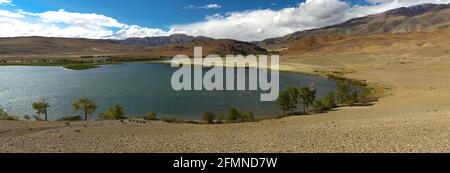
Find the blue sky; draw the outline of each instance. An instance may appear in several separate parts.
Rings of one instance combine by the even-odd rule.
[[[182,33],[196,36],[201,35],[216,38],[228,38],[248,41],[252,41],[281,36],[297,31],[327,26],[340,23],[353,18],[382,12],[395,8],[423,3],[448,3],[450,0],[318,0],[0,0],[0,37],[21,36],[29,36],[33,35],[42,36],[71,37],[124,39],[130,37],[163,36],[178,33]]]
[[[42,12],[63,9],[67,11],[73,11],[83,13],[95,13],[113,17],[125,23],[149,27],[153,27],[168,28],[175,24],[185,24],[203,20],[208,15],[212,15],[218,13],[225,13],[233,11],[242,11],[268,8],[277,9],[295,6],[304,1],[296,0],[215,0],[210,1],[200,0],[38,0],[17,0],[13,2],[15,6],[8,6],[9,9],[21,9],[32,12]],[[197,9],[189,8],[190,6],[201,7],[210,4],[217,4],[221,6],[220,8],[202,9]]]

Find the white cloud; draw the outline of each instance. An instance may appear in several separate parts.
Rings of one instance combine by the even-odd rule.
[[[65,10],[51,11],[40,13],[36,13],[26,12],[22,10],[18,10],[15,12],[4,10],[0,10],[0,37],[29,36],[39,36],[62,37],[91,38],[102,38],[114,34],[112,28],[123,28],[127,26],[110,17],[105,16],[92,13],[93,14],[87,14],[67,12]]]
[[[172,34],[176,34],[172,31],[174,30],[168,31],[163,31],[162,29],[158,29],[142,27],[135,25],[130,25],[132,26],[127,26],[123,28],[118,31],[113,35],[107,37],[107,38],[118,39],[123,39],[137,37],[160,36],[168,36]]]
[[[295,7],[276,10],[267,9],[228,13],[224,15],[215,15],[215,17],[207,17],[205,21],[184,25],[177,25],[173,26],[176,30],[183,31],[196,35],[202,35],[217,38],[229,38],[247,41],[261,40],[266,38],[282,36],[296,31],[320,27],[340,22],[347,18],[347,12],[352,7],[345,2],[337,0],[307,0],[306,2],[302,3]]]
[[[0,4],[11,4],[12,2],[12,0],[0,0]]]
[[[245,11],[228,13],[224,15],[207,16],[204,21],[182,25],[173,25],[175,31],[183,31],[197,36],[201,35],[216,38],[229,38],[247,41],[252,41],[281,36],[297,31],[327,26],[344,22],[352,18],[379,13],[395,8],[404,7],[426,3],[449,3],[450,0],[367,0],[371,5],[362,6],[360,5],[352,5],[343,0],[307,0],[295,7],[287,8],[276,10],[269,9]]]
[[[49,11],[41,13],[37,13],[27,12],[20,9],[14,12],[0,9],[0,37],[33,36],[60,37],[83,38],[93,38],[97,39],[102,38],[106,38],[123,39],[131,37],[160,36],[167,36],[171,32],[166,32],[160,29],[156,29],[141,27],[134,25],[129,26],[129,25],[122,23],[113,18],[93,13],[84,13],[68,12],[64,10],[53,11]]]
[[[222,6],[217,4],[209,4],[207,5],[199,8],[213,9],[220,8],[222,8]]]
[[[66,12],[65,10],[61,9],[57,11],[49,11],[41,13],[27,13],[23,12],[21,13],[26,14],[32,16],[38,16],[43,22],[50,23],[62,23],[70,25],[78,26],[83,27],[96,26],[111,27],[115,27],[120,28],[126,26],[125,24],[119,23],[116,19],[102,15],[97,14],[93,13],[90,14],[82,13]]]
[[[396,8],[426,3],[449,3],[450,0],[365,0],[371,5],[353,5],[343,0],[307,0],[294,7],[278,9],[279,10],[265,9],[231,12],[223,14],[217,14],[206,16],[204,20],[194,23],[171,26],[167,31],[159,28],[150,28],[122,23],[114,18],[99,14],[70,12],[63,10],[34,13],[21,10],[11,11],[0,9],[0,37],[27,36],[75,37],[90,38],[106,38],[123,39],[133,37],[165,36],[177,33],[182,33],[197,36],[204,36],[216,38],[227,38],[248,41],[252,41],[281,36],[297,31],[327,26],[340,23],[353,18],[382,12]],[[194,8],[219,8],[221,5],[213,4]],[[0,0],[0,3],[12,3],[8,0]]]
[[[198,6],[190,5],[184,8],[187,9],[215,9],[222,8],[222,6],[218,4],[212,3],[210,4],[209,4],[202,6]]]
[[[36,36],[59,37],[63,37],[86,38],[99,38],[113,34],[112,30],[105,29],[100,27],[95,29],[91,28],[86,28],[82,27],[74,26],[61,27],[56,24],[47,23],[37,23],[24,21],[19,19],[9,18],[0,17],[0,25],[3,27],[0,27],[0,37],[30,36]]]
[[[24,15],[19,12],[12,12],[0,9],[0,17],[15,18],[21,18],[25,17]]]

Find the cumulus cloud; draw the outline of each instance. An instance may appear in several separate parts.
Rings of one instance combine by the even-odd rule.
[[[34,14],[38,16],[39,16],[42,21],[48,23],[64,23],[70,25],[78,26],[82,27],[97,26],[112,27],[116,27],[120,28],[125,26],[125,24],[119,23],[116,19],[102,15],[97,14],[93,13],[89,14],[76,13],[72,12],[66,12],[65,10],[61,9],[57,11],[49,11],[42,13]]]
[[[395,8],[404,7],[426,3],[449,3],[450,0],[367,0],[371,5],[353,5],[343,0],[307,0],[294,7],[276,10],[268,9],[234,12],[229,13],[222,15],[207,16],[204,21],[183,25],[174,25],[173,29],[196,35],[201,35],[216,38],[229,38],[247,41],[252,41],[281,36],[297,31],[322,27],[336,24],[344,22],[352,18],[379,13]]]
[[[0,0],[0,4],[12,4],[12,0]]]
[[[172,26],[167,31],[159,28],[151,28],[135,25],[129,25],[121,22],[111,17],[93,13],[85,13],[69,12],[64,10],[50,11],[38,13],[27,12],[22,10],[10,11],[0,9],[0,37],[27,36],[77,37],[90,38],[103,38],[122,39],[134,37],[166,36],[177,33],[182,33],[197,36],[205,36],[215,38],[226,38],[247,41],[255,41],[269,38],[282,36],[293,32],[322,27],[341,23],[352,18],[373,14],[380,13],[391,9],[427,3],[450,3],[450,0],[366,0],[370,5],[354,5],[344,0],[307,0],[304,2],[300,3],[293,7],[278,9],[264,9],[230,12],[223,14],[217,14],[206,16],[202,21],[186,24]],[[192,8],[204,9],[213,8],[220,8],[221,6],[217,4],[211,4],[198,7],[193,6]],[[11,0],[0,0],[3,3],[11,3]]]
[[[68,12],[62,9],[57,11],[49,11],[41,13],[34,13],[21,10],[14,11],[0,10],[0,37],[33,36],[59,37],[82,38],[91,38],[98,39],[103,38],[120,39],[124,39],[132,37],[161,36],[165,36],[170,35],[170,31],[166,32],[160,29],[156,29],[124,24],[111,17],[93,13],[84,13]]]
[[[93,14],[87,14],[68,12],[64,10],[53,11],[49,11],[41,13],[33,13],[20,10],[13,12],[5,10],[0,10],[0,33],[0,37],[29,36],[40,36],[63,37],[102,38],[114,34],[111,28],[123,28],[127,26],[110,17],[105,16],[92,13]]]
[[[222,8],[222,6],[218,4],[212,3],[213,4],[209,4],[202,6],[198,6],[190,5],[184,8],[187,9],[215,9]]]
[[[168,36],[175,33],[173,30],[165,31],[161,29],[150,28],[142,27],[135,25],[130,25],[132,26],[127,26],[123,28],[118,31],[113,35],[107,37],[105,38],[118,39],[122,39],[138,37],[160,36]]]
[[[0,17],[15,18],[21,18],[25,17],[25,16],[18,12],[12,12],[4,10],[1,10],[0,8]]]
[[[233,12],[222,15],[207,16],[205,21],[184,25],[177,25],[173,26],[176,30],[183,31],[196,35],[202,35],[217,38],[230,38],[248,41],[261,40],[267,38],[280,36],[297,31],[320,27],[341,22],[349,18],[348,13],[352,7],[351,5],[345,2],[337,0],[308,0],[294,7],[277,10],[266,9],[246,11],[242,12]]]

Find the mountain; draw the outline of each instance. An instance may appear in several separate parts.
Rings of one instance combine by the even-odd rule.
[[[183,54],[193,56],[194,47],[203,47],[203,55],[216,54],[220,55],[253,54],[266,54],[266,50],[258,47],[252,43],[223,39],[212,39],[204,37],[195,37],[183,35],[175,35],[164,38],[163,37],[151,38],[145,38],[142,40],[160,40],[158,41],[135,41],[141,39],[131,39],[135,42],[126,42],[126,40],[105,40],[89,39],[67,38],[35,37],[22,37],[0,38],[0,58],[64,58],[71,57],[76,58],[85,55],[105,55],[129,58],[150,58],[171,57],[179,54]]]
[[[0,57],[11,56],[13,57],[18,56],[22,56],[55,55],[71,55],[98,54],[115,53],[119,53],[127,50],[131,48],[123,46],[112,40],[99,40],[89,39],[67,38],[38,37],[37,37],[14,37],[10,38],[0,38]]]
[[[155,37],[135,38],[130,38],[123,40],[118,41],[122,44],[127,45],[150,46],[158,46],[174,44],[182,44],[194,42],[199,41],[209,41],[213,40],[212,38],[204,37],[196,37],[190,36],[183,34],[175,34],[170,36],[164,37]]]
[[[141,47],[146,50],[136,51],[135,56],[145,55],[155,57],[161,56],[166,57],[171,57],[179,54],[183,54],[192,57],[194,52],[193,53],[194,47],[203,47],[203,57],[212,54],[216,54],[221,56],[230,55],[236,55],[240,54],[244,55],[253,54],[257,55],[260,54],[267,54],[267,51],[251,43],[233,40],[225,39],[212,39],[214,40],[202,41],[196,41],[188,43],[182,44],[175,44],[163,46],[151,46]]]
[[[297,32],[287,35],[283,37],[268,39],[255,43],[260,47],[274,51],[289,51],[293,49],[298,50],[311,48],[325,44],[342,40],[349,37],[369,35],[373,34],[394,33],[423,32],[433,32],[445,27],[450,26],[450,4],[442,4],[438,5],[434,4],[425,4],[421,5],[394,9],[383,13],[352,19],[344,23],[327,27],[316,29]]]

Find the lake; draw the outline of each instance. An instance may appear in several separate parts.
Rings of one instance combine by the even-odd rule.
[[[6,66],[0,67],[0,108],[6,109],[9,114],[18,116],[35,115],[35,111],[31,107],[31,103],[44,99],[50,103],[49,118],[53,120],[66,116],[80,115],[82,113],[72,112],[71,106],[73,102],[79,98],[84,97],[94,98],[99,108],[92,118],[96,118],[100,112],[117,103],[121,104],[124,108],[126,115],[130,117],[156,111],[159,117],[174,117],[188,119],[200,119],[203,112],[210,111],[219,115],[226,113],[231,106],[243,111],[252,111],[255,117],[264,117],[281,115],[281,111],[275,102],[260,102],[260,91],[174,91],[171,86],[171,76],[177,69],[164,64],[148,63],[128,63],[119,65],[104,65],[99,68],[79,71],[68,70],[61,67],[17,66]],[[295,73],[288,73],[280,72],[280,89],[292,86],[309,86],[314,85],[318,92],[318,96],[323,96],[336,88],[336,82],[322,77]]]

